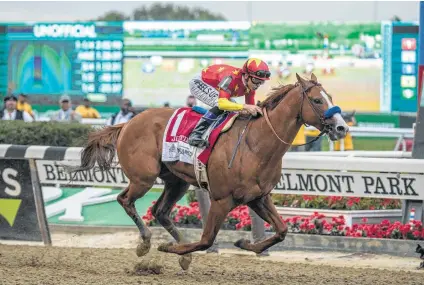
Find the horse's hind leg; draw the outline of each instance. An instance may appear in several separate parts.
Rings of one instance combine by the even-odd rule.
[[[200,242],[177,244],[161,244],[158,248],[159,251],[174,253],[181,255],[201,250],[205,250],[212,246],[218,232],[227,215],[234,207],[234,203],[231,196],[220,200],[214,200],[211,202],[211,206],[203,232]]]
[[[181,233],[177,228],[171,219],[170,214],[176,202],[180,200],[184,195],[189,188],[189,184],[171,173],[167,173],[167,174],[160,177],[164,180],[165,186],[162,194],[155,204],[152,209],[152,213],[160,224],[165,228],[178,243],[184,242],[185,240]],[[192,260],[191,254],[189,254],[180,257],[179,261],[180,265],[183,270],[187,270]]]
[[[247,204],[253,210],[265,221],[272,225],[276,233],[272,236],[260,242],[252,244],[249,240],[242,239],[236,242],[234,245],[242,249],[252,251],[258,254],[278,243],[284,240],[288,231],[288,227],[282,220],[279,215],[277,211],[270,195],[265,196],[260,198]]]
[[[152,235],[149,229],[138,214],[135,207],[135,201],[140,198],[144,196],[153,185],[138,185],[131,182],[129,186],[119,194],[117,198],[118,203],[123,207],[127,214],[134,222],[138,228],[143,242],[138,244],[136,253],[139,257],[143,256],[149,252],[151,245],[150,240]]]

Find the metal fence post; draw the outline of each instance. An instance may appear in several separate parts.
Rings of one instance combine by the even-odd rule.
[[[48,225],[48,221],[46,216],[43,196],[39,179],[36,166],[35,159],[29,159],[29,163],[31,175],[31,179],[33,188],[35,203],[37,215],[38,223],[39,221],[40,230],[44,244],[51,246],[52,244],[50,233]]]

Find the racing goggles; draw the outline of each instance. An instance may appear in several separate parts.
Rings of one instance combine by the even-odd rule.
[[[257,78],[255,77],[251,77],[251,79],[252,83],[256,85],[260,85],[264,84],[265,81]]]
[[[271,74],[269,71],[259,70],[255,72],[252,72],[251,74],[260,78],[270,78]]]

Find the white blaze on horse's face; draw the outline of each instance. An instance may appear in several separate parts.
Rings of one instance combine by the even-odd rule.
[[[332,120],[332,127],[330,130],[328,134],[331,140],[335,140],[339,139],[344,138],[349,130],[349,127],[341,115],[341,114],[337,113],[335,114],[334,114],[332,118],[328,119],[328,120]],[[321,90],[320,93],[323,97],[327,103],[329,109],[333,107],[334,106],[325,91]]]

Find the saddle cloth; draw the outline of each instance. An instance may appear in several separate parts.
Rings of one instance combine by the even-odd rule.
[[[220,134],[228,130],[236,119],[238,113],[230,112],[226,112],[218,117],[217,121],[212,124],[202,137],[208,137],[209,145],[207,148],[197,148],[188,144],[188,137],[194,129],[197,123],[203,115],[202,113],[194,110],[199,110],[199,108],[182,107],[176,110],[171,117],[166,127],[163,139],[162,161],[166,162],[173,161],[180,161],[191,164],[196,163],[194,159],[198,159],[203,165],[206,165],[215,144]]]

